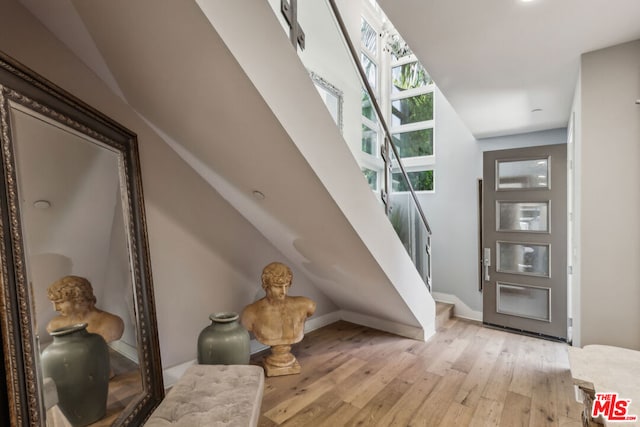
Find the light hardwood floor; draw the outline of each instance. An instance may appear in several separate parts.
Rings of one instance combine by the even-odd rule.
[[[260,426],[423,426],[546,426],[579,427],[581,406],[574,400],[566,345],[487,328],[477,323],[454,318],[448,322],[427,342],[416,341],[345,322],[338,322],[308,334],[293,350],[302,366],[302,374],[266,379]],[[261,357],[256,355],[251,362],[258,363]]]

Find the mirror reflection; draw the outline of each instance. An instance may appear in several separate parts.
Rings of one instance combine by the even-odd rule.
[[[81,323],[87,323],[87,331],[101,336],[108,345],[109,376],[106,412],[95,425],[111,425],[122,411],[143,391],[138,353],[136,317],[125,212],[129,210],[122,192],[124,180],[120,153],[69,128],[16,104],[10,108],[11,130],[14,142],[16,167],[28,278],[32,298],[33,326],[40,353],[52,344],[54,331]],[[47,426],[87,425],[81,421],[69,420],[68,408],[61,408],[63,396],[48,399],[46,384],[50,379],[39,378],[44,383]]]

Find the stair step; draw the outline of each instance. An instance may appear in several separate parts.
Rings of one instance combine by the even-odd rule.
[[[445,325],[453,316],[454,309],[454,305],[449,303],[437,302],[436,300],[436,329],[437,329]]]

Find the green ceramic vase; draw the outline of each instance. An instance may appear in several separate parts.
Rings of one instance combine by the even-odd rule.
[[[250,340],[248,332],[240,323],[238,313],[227,312],[225,313],[215,313],[208,316],[212,323],[200,332],[197,345],[198,359],[198,364],[222,364],[226,365],[241,364],[248,364],[250,356]]]
[[[99,420],[105,416],[108,393],[109,374],[110,370],[108,346],[102,336],[86,331],[87,324],[83,323],[57,329],[51,332],[54,341],[42,352],[41,359],[43,376],[52,378],[56,386],[58,397],[58,404],[61,411],[74,427],[82,427]]]

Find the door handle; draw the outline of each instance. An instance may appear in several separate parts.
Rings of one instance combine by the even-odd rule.
[[[484,278],[485,282],[490,280],[489,269],[490,265],[491,267],[491,249],[489,248],[484,248],[483,258],[484,274]]]

